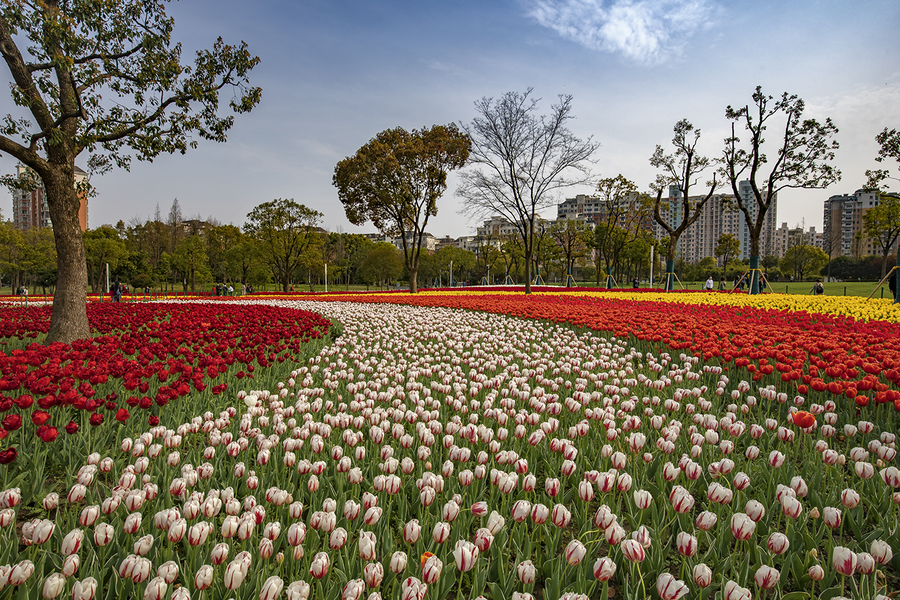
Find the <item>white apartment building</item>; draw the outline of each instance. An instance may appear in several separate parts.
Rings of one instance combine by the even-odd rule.
[[[832,257],[843,256],[859,257],[882,254],[882,249],[865,234],[863,217],[868,210],[879,205],[879,193],[859,190],[852,194],[834,195],[824,202],[824,215],[823,250]]]
[[[750,258],[750,232],[743,213],[738,209],[732,194],[714,194],[704,206],[700,218],[681,235],[678,246],[678,257],[690,263],[695,263],[706,257],[715,256],[715,249],[719,237],[723,234],[731,234],[740,241],[740,250],[736,258],[743,260]],[[774,254],[774,241],[777,201],[777,197],[772,200],[771,205],[764,218],[760,241],[760,256]],[[669,195],[659,212],[674,229],[680,224],[682,219],[682,203],[680,190],[670,185]],[[749,181],[742,181],[739,185],[739,191],[746,205],[750,207],[751,216],[755,218],[758,210],[755,203]],[[652,229],[656,239],[662,239],[668,235],[664,228],[654,221]],[[706,195],[689,197],[692,206],[703,199]]]

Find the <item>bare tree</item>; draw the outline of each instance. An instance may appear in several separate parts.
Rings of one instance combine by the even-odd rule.
[[[645,194],[639,193],[636,184],[620,174],[615,177],[601,179],[597,185],[596,199],[600,201],[600,218],[594,230],[593,247],[597,251],[595,265],[598,286],[602,262],[607,274],[607,287],[612,288],[612,272],[617,269],[621,274],[620,256],[629,245],[640,237],[642,231],[651,217],[653,207],[650,200]]]
[[[650,160],[651,165],[663,171],[651,186],[657,192],[654,207],[654,218],[667,233],[669,237],[666,257],[666,292],[674,288],[674,280],[675,261],[678,242],[684,231],[698,220],[706,203],[710,200],[716,188],[716,178],[714,173],[708,193],[704,196],[691,198],[689,192],[699,175],[710,166],[710,159],[697,154],[696,148],[700,137],[700,130],[695,128],[687,119],[681,119],[674,127],[674,135],[672,143],[675,148],[674,154],[665,154],[661,146],[657,146]],[[662,202],[662,193],[671,187],[676,190],[680,198],[672,198],[668,207],[670,218],[664,218],[661,213]],[[680,199],[680,208],[672,205]],[[672,220],[673,213],[677,218]]]
[[[778,100],[763,93],[758,85],[752,96],[754,109],[726,107],[726,118],[732,121],[730,137],[725,139],[721,172],[731,185],[735,202],[744,215],[750,237],[750,294],[759,294],[759,270],[760,240],[766,215],[780,190],[788,188],[822,189],[840,180],[841,172],[830,164],[839,145],[833,138],[839,131],[828,117],[823,124],[814,119],[802,119],[806,103],[797,96],[784,93]],[[777,155],[771,163],[764,149],[766,129],[771,122],[778,123],[782,132],[777,144]],[[743,148],[735,124],[742,124],[749,135]],[[750,193],[742,195],[739,183],[748,180]],[[761,172],[770,164],[767,174]]]
[[[471,124],[461,127],[473,142],[469,161],[474,167],[462,174],[462,184],[456,193],[463,198],[466,213],[478,216],[501,215],[512,223],[523,243],[526,293],[531,293],[532,261],[535,249],[535,228],[540,212],[554,204],[553,191],[588,182],[590,157],[600,145],[590,138],[583,140],[574,135],[566,126],[571,119],[572,95],[560,95],[558,104],[552,105],[550,115],[537,116],[539,99],[532,98],[530,88],[523,93],[508,92],[498,99],[484,97],[474,104],[478,115]]]

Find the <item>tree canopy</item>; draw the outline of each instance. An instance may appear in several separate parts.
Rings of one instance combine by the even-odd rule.
[[[83,240],[78,223],[79,193],[88,193],[87,187],[75,190],[75,159],[85,151],[90,155],[86,165],[93,174],[117,167],[128,169],[132,158],[150,161],[162,153],[184,152],[198,144],[194,136],[223,143],[233,123],[233,116],[220,116],[220,92],[227,88],[234,92],[227,104],[236,113],[248,112],[260,101],[261,89],[249,85],[248,74],[260,60],[250,54],[244,43],[232,47],[219,38],[209,50],[198,51],[192,66],[182,64],[181,45],[172,41],[174,20],[165,13],[165,0],[48,0],[40,2],[4,2],[0,8],[0,51],[11,76],[11,97],[18,109],[6,115],[0,128],[0,152],[6,152],[36,172],[44,186],[60,263],[48,341],[69,341],[90,335],[86,313],[87,268]],[[18,183],[7,176],[3,182],[13,186]]]
[[[383,131],[358,150],[354,156],[345,158],[336,165],[333,180],[349,221],[357,226],[369,221],[385,235],[401,238],[405,264],[410,276],[410,291],[415,292],[418,288],[416,278],[423,237],[429,218],[437,214],[437,201],[446,189],[448,172],[462,167],[468,158],[471,144],[468,136],[452,125],[434,125],[429,129],[407,131],[400,127]]]
[[[740,240],[732,234],[726,233],[722,233],[718,238],[714,252],[716,257],[722,257],[722,269],[727,268],[729,260],[737,255],[740,251]]]
[[[879,145],[879,149],[878,156],[874,159],[881,164],[890,158],[900,163],[900,131],[893,129],[889,130],[886,126],[880,133],[876,135],[876,141]],[[889,169],[866,170],[867,180],[866,189],[881,189],[887,179],[899,180],[891,175]]]
[[[292,199],[277,199],[257,205],[247,216],[247,221],[244,226],[244,233],[259,242],[264,249],[264,256],[272,271],[273,276],[285,292],[289,291],[293,276],[306,258],[305,254],[310,245],[316,243],[320,237],[317,230],[323,215],[319,212],[297,203]]]
[[[869,208],[863,215],[864,232],[873,240],[875,246],[882,252],[882,265],[881,274],[883,278],[887,271],[888,259],[900,236],[900,198],[894,195],[879,194],[879,205]]]

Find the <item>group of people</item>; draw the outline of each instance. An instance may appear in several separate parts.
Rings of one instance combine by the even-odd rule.
[[[118,277],[110,288],[110,294],[112,295],[114,302],[121,302],[122,295],[127,292],[127,286],[119,281]]]
[[[715,284],[712,276],[710,275],[707,280],[703,288],[708,291],[713,291]],[[721,277],[718,284],[718,291],[726,291],[727,289],[726,281],[725,277]],[[737,277],[736,279],[735,277],[734,286],[736,289],[739,285],[742,291],[744,284],[743,278],[739,282]]]
[[[215,288],[215,296],[233,296],[235,290],[232,284],[220,284],[216,283]],[[253,293],[252,285],[241,284],[240,295],[242,296],[248,293]]]

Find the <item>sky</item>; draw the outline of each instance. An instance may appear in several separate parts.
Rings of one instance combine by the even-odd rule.
[[[157,206],[165,216],[176,197],[184,216],[242,225],[254,205],[287,197],[323,213],[322,225],[331,231],[374,232],[372,225],[351,226],[332,184],[333,167],[383,130],[400,126],[409,130],[474,120],[476,99],[532,89],[545,114],[560,94],[573,96],[571,131],[600,143],[592,169],[597,178],[622,174],[646,191],[657,174],[648,162],[657,144],[671,149],[672,127],[685,118],[701,130],[700,151],[711,158],[720,156],[729,125],[724,109],[749,104],[756,85],[769,95],[795,94],[806,102],[805,116],[835,121],[840,147],[834,163],[844,173],[840,182],[824,190],[784,190],[778,198],[777,222],[822,229],[823,201],[833,194],[851,193],[863,185],[866,169],[888,166],[896,176],[900,165],[878,165],[875,135],[883,129],[900,127],[900,54],[892,41],[900,24],[900,4],[893,0],[794,0],[457,0],[451,2],[432,0],[182,0],[166,8],[176,21],[174,38],[182,43],[186,60],[221,36],[227,44],[245,41],[262,62],[251,72],[251,83],[263,89],[261,104],[250,113],[238,116],[225,144],[200,140],[197,149],[91,178],[98,194],[89,204],[89,226],[151,219]],[[462,200],[455,194],[458,177],[454,173],[427,230],[438,237],[472,235],[480,220],[462,212]],[[10,218],[11,195],[0,191],[0,213]],[[2,154],[0,172],[14,173],[16,160]],[[560,193],[559,200],[593,190],[587,185]],[[0,113],[14,110],[9,94],[0,98]],[[85,168],[88,157],[83,154],[75,163]]]

